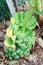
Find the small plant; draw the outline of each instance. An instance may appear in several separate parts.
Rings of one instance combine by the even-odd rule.
[[[14,17],[11,18],[11,23],[7,30],[6,37],[5,37],[5,41],[4,41],[4,49],[5,49],[5,53],[6,53],[6,55],[10,60],[13,60],[13,59],[19,59],[20,57],[28,56],[30,54],[30,50],[31,50],[32,46],[35,43],[35,39],[36,39],[34,28],[36,27],[36,19],[35,16],[33,16],[33,15],[35,12],[34,11],[35,11],[35,8],[34,7],[31,7],[26,12],[23,12],[22,11],[21,12],[20,11],[16,13]],[[34,4],[35,2],[33,3]],[[36,1],[36,0],[35,0]],[[32,3],[32,2],[31,3]],[[33,6],[33,5],[32,5]]]
[[[11,19],[11,23],[7,30],[7,31],[4,44],[5,47],[4,47],[7,57],[9,57],[9,59],[17,59],[21,57],[28,56],[30,53],[31,48],[34,43],[35,43],[35,40],[36,36],[35,38],[35,32],[32,30],[35,28],[36,24],[36,19],[33,15],[32,17],[33,9],[29,10],[24,13],[25,12],[17,12],[16,15],[12,18]]]

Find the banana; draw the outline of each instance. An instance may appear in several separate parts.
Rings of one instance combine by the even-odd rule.
[[[13,34],[12,33],[12,29],[11,31],[8,27],[7,31],[6,36],[10,38],[12,38]]]
[[[12,38],[13,42],[16,38],[16,36],[13,36]]]
[[[9,48],[10,47],[11,48],[15,48],[15,45],[11,45],[6,41],[5,40],[4,45]]]
[[[11,20],[11,24],[12,24],[16,23],[14,22],[14,18],[12,16]]]

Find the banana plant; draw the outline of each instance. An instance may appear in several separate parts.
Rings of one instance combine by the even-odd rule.
[[[41,0],[30,0],[29,4],[32,6],[25,12],[21,11],[20,11],[15,14],[11,19],[11,23],[7,30],[7,32],[5,38],[4,44],[4,48],[7,58],[11,59],[9,60],[19,59],[20,57],[24,57],[29,55],[30,53],[30,51],[35,42],[36,36],[34,35],[36,35],[34,30],[36,26],[37,17],[34,16],[34,12],[36,14],[37,11],[42,12],[41,4]]]
[[[5,38],[4,44],[4,48],[7,58],[11,59],[9,60],[19,59],[20,57],[24,57],[29,55],[30,53],[30,51],[32,47],[35,42],[36,37],[35,34],[34,28],[36,27],[36,18],[33,16],[34,10],[35,9],[31,8],[29,9],[25,12],[21,11],[20,13],[20,11],[15,14],[14,17],[11,18],[11,23],[7,30],[7,32]]]

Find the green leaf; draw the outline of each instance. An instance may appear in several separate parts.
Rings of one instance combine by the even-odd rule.
[[[39,15],[43,15],[43,12],[42,12],[35,10],[35,12],[34,10],[35,14]]]
[[[36,7],[36,0],[30,0],[30,4],[32,7]]]
[[[37,11],[42,12],[42,5],[41,0],[36,0],[37,7]]]

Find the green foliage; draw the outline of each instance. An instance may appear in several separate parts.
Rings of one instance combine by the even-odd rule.
[[[35,33],[33,29],[36,27],[36,18],[34,16],[31,15],[33,14],[33,8],[31,8],[24,13],[24,12],[17,12],[14,17],[11,18],[11,24],[10,24],[9,29],[8,29],[9,31],[7,32],[7,34],[6,34],[6,38],[5,38],[6,43],[4,43],[4,45],[5,47],[4,47],[6,55],[11,61],[12,59],[19,59],[20,57],[28,56],[30,54],[30,50],[31,50],[32,46],[35,43],[35,39],[37,38],[35,37]],[[10,30],[12,30],[12,34],[10,33],[10,35],[9,35]],[[13,48],[12,45],[13,45]],[[9,41],[11,41],[9,42]],[[10,42],[12,42],[10,43]],[[12,35],[12,36],[11,35]],[[8,40],[8,41],[7,41]],[[12,44],[11,44],[12,43]]]
[[[3,19],[8,17],[10,14],[6,1],[7,0],[0,0],[0,20],[4,20]]]
[[[35,36],[35,31],[34,31],[34,28],[36,27],[36,19],[37,19],[37,17],[35,18],[35,16],[32,15],[35,13],[35,14],[38,14],[39,15],[43,11],[41,10],[41,3],[40,4],[41,0],[39,1],[39,0],[30,0],[29,4],[32,6],[26,12],[22,12],[22,11],[21,12],[20,11],[15,14],[15,16],[11,18],[11,23],[7,30],[6,37],[5,36],[4,49],[5,49],[6,56],[11,60],[13,59],[14,60],[14,59],[19,59],[20,57],[28,56],[30,53],[31,48],[32,48],[33,44],[35,43],[36,36]],[[23,4],[24,0],[20,0],[20,2],[22,2]],[[38,2],[40,5],[38,5]],[[38,12],[40,12],[38,13]],[[29,0],[28,0],[29,1]],[[23,1],[23,2],[22,1]]]
[[[42,9],[42,5],[41,0],[30,0],[30,3],[29,3],[33,8],[34,6],[34,11],[36,15],[38,15],[42,14],[43,15]]]
[[[30,0],[17,0],[18,6],[22,5],[24,2],[30,2]]]
[[[42,7],[41,0],[18,0],[18,5],[22,5],[23,3],[27,1],[31,7],[32,6],[34,8],[34,12],[37,16],[38,15],[42,14],[43,16]]]

